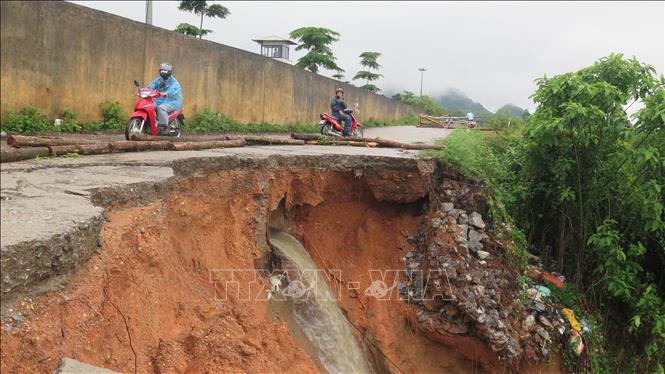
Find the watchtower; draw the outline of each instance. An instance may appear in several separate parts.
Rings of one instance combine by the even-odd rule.
[[[261,55],[278,60],[283,62],[290,63],[289,56],[289,46],[298,44],[288,39],[273,35],[258,39],[252,39],[260,45],[261,49]]]

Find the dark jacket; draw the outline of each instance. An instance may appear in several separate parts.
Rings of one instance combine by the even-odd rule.
[[[337,115],[339,114],[339,111],[344,111],[347,107],[347,106],[344,100],[338,96],[334,96],[336,97],[333,97],[330,103],[332,114]]]

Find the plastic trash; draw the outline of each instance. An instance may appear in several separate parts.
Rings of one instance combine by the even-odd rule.
[[[543,281],[546,281],[552,284],[556,287],[562,289],[560,288],[564,288],[565,285],[563,281],[556,276],[548,272],[544,271],[543,273],[542,271],[541,277]]]
[[[588,333],[592,331],[592,329],[590,325],[585,319],[581,319],[581,321],[582,329],[583,333]]]
[[[547,298],[551,296],[551,290],[548,288],[544,286],[540,285],[533,287],[543,296],[541,297]]]
[[[572,310],[568,308],[563,308],[561,311],[564,315],[568,321],[571,327],[575,332],[579,333],[582,329],[580,324],[576,318],[573,310]]]
[[[582,337],[577,331],[572,331],[571,334],[569,341],[569,347],[575,352],[577,356],[581,355],[585,347]]]

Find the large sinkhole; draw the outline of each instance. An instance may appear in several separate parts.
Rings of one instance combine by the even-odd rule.
[[[486,205],[473,184],[431,160],[387,158],[284,158],[250,165],[214,163],[176,166],[178,177],[173,187],[149,204],[109,205],[101,232],[101,249],[76,271],[64,288],[35,299],[29,332],[21,330],[3,339],[3,363],[11,373],[27,367],[46,372],[53,370],[63,356],[122,372],[181,373],[215,372],[382,373],[480,372],[500,368],[500,353],[511,347],[509,338],[499,346],[474,310],[488,307],[477,300],[470,309],[459,301],[475,279],[475,265],[465,264],[475,255],[461,250],[454,238],[458,217],[465,215],[463,208],[485,213]],[[454,271],[460,283],[440,292],[450,297],[413,302],[428,276],[413,276],[426,267],[442,269],[455,261],[459,265],[433,281],[438,285]],[[501,256],[492,254],[481,266],[501,264]],[[489,280],[508,290],[498,277],[511,275],[506,271]],[[507,313],[496,318],[507,322],[512,316]],[[497,249],[485,243],[488,253]]]

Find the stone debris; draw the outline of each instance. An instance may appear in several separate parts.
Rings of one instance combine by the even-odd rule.
[[[476,212],[472,212],[469,217],[468,220],[469,220],[469,224],[481,229],[484,229],[486,225],[485,224],[480,214]]]
[[[86,364],[71,358],[63,358],[60,365],[52,374],[120,374],[114,371],[103,368],[96,367],[88,364]]]
[[[529,314],[527,317],[523,322],[522,326],[524,330],[528,332],[532,330],[535,325],[535,319],[534,315]]]
[[[480,250],[478,250],[476,254],[482,260],[483,260],[487,259],[490,255],[490,253],[486,251]]]

